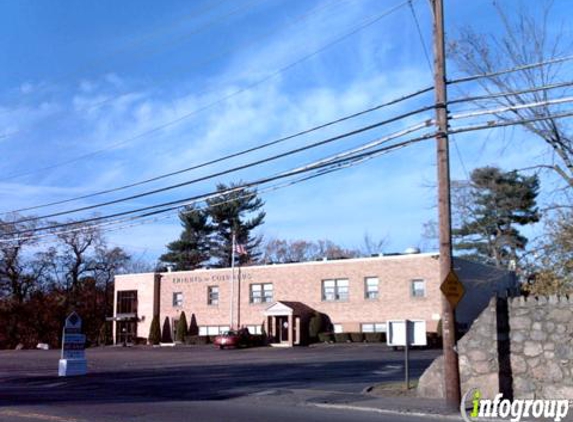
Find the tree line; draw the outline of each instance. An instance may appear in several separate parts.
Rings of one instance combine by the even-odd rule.
[[[117,272],[129,269],[130,257],[123,249],[109,245],[99,228],[88,224],[73,224],[64,232],[57,235],[55,241],[46,246],[38,239],[31,238],[28,234],[12,234],[35,228],[36,222],[19,222],[22,218],[16,214],[0,220],[0,306],[0,348],[35,347],[39,342],[55,347],[60,344],[63,321],[72,310],[78,311],[83,320],[83,329],[90,344],[109,344],[111,340],[111,327],[105,318],[113,315],[113,280]]]

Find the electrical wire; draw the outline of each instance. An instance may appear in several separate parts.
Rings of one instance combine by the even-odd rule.
[[[505,97],[514,96],[548,90],[573,86],[573,81],[568,81],[566,82],[556,83],[542,86],[540,87],[534,87],[526,89],[509,91],[496,93],[492,94],[486,94],[482,95],[459,98],[452,100],[448,100],[448,105],[452,105],[461,103],[472,102],[497,98],[501,97]]]
[[[340,154],[333,156],[328,162],[324,159],[308,165],[294,169],[290,171],[261,178],[254,181],[233,186],[223,191],[213,192],[153,205],[146,206],[141,208],[129,210],[103,216],[97,216],[81,220],[62,223],[57,223],[47,226],[10,233],[4,234],[7,236],[31,232],[51,230],[82,224],[95,222],[117,217],[120,217],[137,213],[150,211],[145,216],[153,215],[184,206],[187,202],[204,199],[208,199],[214,196],[227,194],[242,190],[251,188],[263,184],[316,170],[344,164],[351,161],[363,158],[392,149],[400,148],[407,145],[434,137],[436,133],[431,133],[388,146],[383,147],[370,151],[364,151],[362,146],[355,149],[361,153],[340,158]],[[379,140],[378,145],[385,142],[386,137]]]
[[[467,82],[485,78],[489,78],[506,74],[530,69],[547,65],[561,63],[573,60],[573,55],[569,55],[571,56],[566,56],[552,59],[540,62],[533,63],[515,67],[499,71],[489,72],[469,76],[455,79],[447,81],[447,84],[454,84]]]
[[[48,203],[4,212],[1,214],[24,212],[71,202],[96,197],[105,194],[113,193],[153,182],[177,175],[183,174],[190,171],[195,170],[215,164],[253,152],[267,148],[317,131],[351,119],[365,115],[416,97],[425,93],[432,91],[434,88],[430,86],[385,102],[358,112],[353,113],[319,125],[258,145],[254,147],[235,152],[224,156],[172,172],[166,173],[140,181],[117,187],[89,194]]]
[[[168,191],[226,175],[286,157],[324,145],[362,133],[390,124],[426,111],[433,110],[434,105],[424,107],[372,124],[300,147],[244,164],[190,180],[126,197],[64,211],[62,211],[39,216],[26,218],[16,221],[19,223],[51,218],[94,209],[116,204]]]
[[[311,52],[268,75],[260,79],[217,100],[154,128],[104,148],[74,158],[41,168],[24,172],[9,175],[0,179],[0,181],[4,181],[44,171],[50,170],[88,158],[96,156],[143,137],[179,123],[198,113],[210,108],[266,82],[305,61],[317,55],[378,22],[385,17],[407,4],[409,0],[407,0],[386,10],[382,13],[377,15],[373,18],[361,23],[349,31],[331,40],[317,49]]]
[[[540,101],[530,103],[508,106],[502,107],[495,109],[491,109],[467,112],[456,114],[449,116],[449,120],[454,120],[477,117],[484,115],[498,114],[509,111],[513,111],[538,107],[552,105],[563,104],[573,102],[573,97],[566,97],[552,100]],[[553,116],[545,116],[545,119],[551,118]]]
[[[433,67],[430,58],[421,29],[421,26],[419,21],[414,7],[411,0],[410,0],[409,5],[417,30],[420,42],[425,56],[426,62],[430,71],[430,74],[433,75]]]

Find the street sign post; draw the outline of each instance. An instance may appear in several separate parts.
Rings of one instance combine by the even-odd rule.
[[[394,320],[390,321],[387,321],[387,346],[403,346],[405,353],[405,364],[404,368],[405,372],[405,387],[407,391],[409,388],[409,350],[410,346],[423,346],[427,345],[426,323],[424,320]]]
[[[442,284],[441,283],[440,289],[444,295],[447,299],[453,309],[455,309],[457,305],[463,296],[465,292],[464,288],[458,277],[455,272],[451,270]]]
[[[58,376],[65,376],[85,375],[87,372],[87,362],[85,358],[85,343],[86,339],[85,335],[81,333],[82,320],[77,313],[73,312],[65,319],[62,340],[62,347],[61,358],[59,362]]]

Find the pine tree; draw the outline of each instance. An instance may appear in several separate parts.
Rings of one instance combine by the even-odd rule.
[[[180,315],[176,329],[176,340],[179,342],[184,343],[186,339],[188,333],[187,328],[187,320],[185,312],[183,311]]]
[[[231,250],[233,232],[236,237],[236,243],[246,246],[247,254],[238,256],[238,263],[244,264],[255,260],[261,255],[257,249],[263,239],[259,236],[255,236],[251,233],[264,222],[265,212],[260,210],[265,203],[257,195],[256,190],[238,189],[233,191],[224,193],[216,198],[208,200],[208,212],[215,230],[211,252],[213,258],[217,259],[213,264],[218,267],[230,267],[232,258]],[[236,184],[227,185],[219,184],[216,190],[223,192],[233,188]]]
[[[209,251],[210,247],[210,237],[213,231],[213,227],[208,222],[208,216],[206,212],[197,208],[196,206],[188,206],[179,215],[183,229],[179,239],[168,244],[166,248],[170,251],[160,256],[160,261],[174,266],[174,270],[178,271],[195,269],[201,267],[210,257]]]
[[[161,339],[161,333],[159,317],[158,315],[155,315],[152,320],[148,339],[149,343],[153,345],[157,345],[160,343]]]
[[[539,221],[539,214],[536,205],[536,199],[539,188],[539,182],[537,176],[523,176],[514,171],[510,172],[505,172],[495,167],[482,167],[474,170],[471,174],[471,182],[460,196],[459,190],[454,204],[455,210],[458,217],[458,227],[452,230],[455,242],[455,250],[468,252],[464,256],[477,261],[503,268],[511,268],[517,263],[518,251],[524,250],[528,240],[518,230],[515,226],[522,226]]]
[[[172,335],[171,326],[169,319],[169,317],[166,317],[164,321],[161,337],[161,342],[164,343],[172,343],[173,341]]]
[[[188,334],[191,336],[195,336],[199,334],[199,329],[196,318],[195,314],[193,313],[191,316],[190,324],[189,325]]]

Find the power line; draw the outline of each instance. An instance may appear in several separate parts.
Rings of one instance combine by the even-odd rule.
[[[499,71],[489,72],[469,76],[455,79],[447,81],[448,84],[453,84],[467,82],[479,79],[493,77],[515,72],[520,71],[526,70],[547,65],[561,63],[573,60],[573,55],[561,57],[534,63],[528,64],[507,69]]]
[[[561,113],[553,114],[549,116],[543,116],[528,118],[523,118],[516,120],[504,120],[490,121],[484,124],[480,124],[450,129],[447,133],[451,134],[468,132],[493,128],[510,126],[521,125],[525,123],[530,123],[543,120],[552,119],[557,119],[569,117],[573,116],[573,111]]]
[[[508,106],[502,107],[495,109],[489,109],[485,110],[473,111],[451,115],[449,120],[453,120],[477,117],[484,115],[496,114],[505,112],[544,106],[562,104],[573,102],[573,97],[566,97],[552,100],[540,101],[530,103]],[[544,117],[547,119],[552,118],[551,114]]]
[[[422,33],[420,24],[414,7],[411,0],[410,0],[409,5],[415,24],[418,33],[419,39],[421,45],[425,56],[426,62],[430,71],[430,74],[433,75],[433,68],[431,60],[426,46],[424,37]]]
[[[339,155],[332,157],[334,159],[327,161],[323,160],[286,172],[265,177],[249,182],[233,186],[221,192],[213,192],[167,202],[102,216],[97,216],[81,220],[64,223],[58,223],[43,227],[31,229],[27,229],[16,232],[6,234],[6,236],[25,233],[51,230],[73,226],[79,224],[90,223],[133,214],[140,212],[148,212],[142,216],[149,216],[179,208],[189,202],[208,198],[214,196],[221,195],[254,187],[259,185],[309,172],[309,171],[318,170],[344,164],[389,150],[393,150],[399,148],[434,137],[436,133],[432,133],[413,138],[388,146],[379,148],[371,151],[362,151],[362,146],[355,149],[361,153],[340,158]],[[379,144],[385,142],[384,138],[377,143]],[[163,207],[173,207],[166,209]]]
[[[338,135],[278,154],[248,163],[183,182],[152,190],[122,198],[69,210],[57,212],[36,217],[31,217],[18,220],[21,223],[43,219],[56,217],[116,204],[168,191],[225,175],[273,161],[340,140],[352,136],[375,129],[417,114],[434,109],[434,105],[424,107],[372,124]]]
[[[210,108],[266,82],[271,79],[307,60],[321,53],[331,47],[343,41],[361,31],[371,26],[390,14],[407,4],[409,0],[408,0],[396,5],[371,19],[365,21],[344,34],[333,39],[312,52],[294,61],[274,72],[260,79],[217,100],[154,128],[102,149],[45,167],[25,172],[9,175],[0,179],[0,181],[10,180],[19,177],[53,169],[85,159],[96,156],[143,137],[179,123],[198,113]]]
[[[2,214],[28,211],[90,198],[139,186],[198,169],[244,155],[276,145],[287,141],[331,126],[399,103],[411,99],[428,92],[432,91],[433,87],[427,87],[416,91],[393,99],[366,109],[295,133],[287,136],[283,137],[243,150],[233,153],[211,160],[186,168],[152,177],[141,181],[97,192],[85,195],[40,205],[4,212]]]
[[[502,97],[516,96],[518,95],[532,93],[536,92],[549,90],[571,86],[573,86],[573,81],[567,81],[563,82],[545,85],[540,87],[534,87],[525,89],[502,92],[497,93],[480,95],[476,96],[470,96],[447,101],[449,105],[470,102],[475,102],[475,101],[492,99]]]

